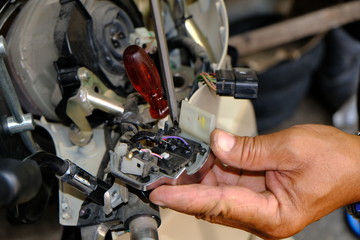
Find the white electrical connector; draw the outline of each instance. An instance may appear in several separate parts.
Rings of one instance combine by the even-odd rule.
[[[163,156],[163,159],[167,160],[170,156],[170,154],[166,152],[163,152],[161,155],[162,158]]]
[[[139,45],[137,46],[143,47],[144,45],[146,46],[145,51],[149,53],[153,53],[156,49],[157,47],[156,38],[154,32],[150,31],[143,27],[139,28],[136,28],[134,33],[131,33],[129,37],[129,42],[132,44]]]

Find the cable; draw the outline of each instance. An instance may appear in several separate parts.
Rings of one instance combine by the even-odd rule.
[[[55,155],[45,152],[36,152],[28,157],[27,159],[31,159],[38,163],[39,167],[42,169],[50,171],[60,176],[64,174],[67,170],[69,166],[68,162],[60,158]]]
[[[168,40],[168,44],[170,51],[170,52],[175,49],[180,48],[180,49],[184,49],[189,53],[191,57],[193,62],[195,62],[197,58],[201,61],[202,65],[200,71],[209,71],[210,69],[210,59],[205,49],[191,38],[187,37],[175,37]]]
[[[163,157],[161,155],[154,153],[149,149],[140,149],[140,152],[147,152],[154,156],[158,158],[163,159]]]
[[[180,137],[176,136],[165,136],[161,138],[165,140],[168,139],[177,139],[182,141],[185,145],[189,145],[187,142],[187,141]]]
[[[212,90],[216,91],[216,78],[213,76],[205,72],[202,73],[201,73],[197,76],[197,80],[198,82],[202,82],[209,86]]]

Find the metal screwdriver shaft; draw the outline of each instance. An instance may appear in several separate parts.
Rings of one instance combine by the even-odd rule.
[[[167,43],[164,29],[163,22],[159,0],[150,0],[152,13],[153,15],[155,25],[156,37],[157,41],[160,60],[160,72],[162,76],[165,83],[165,92],[168,102],[170,109],[170,115],[172,119],[174,126],[177,126],[179,122],[179,116],[177,103],[175,95],[175,91],[174,86],[172,74],[170,66],[169,56]]]

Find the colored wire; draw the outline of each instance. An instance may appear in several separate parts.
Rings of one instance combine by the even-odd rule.
[[[149,149],[141,149],[140,152],[148,152],[152,155],[158,158],[163,159],[163,157],[161,155],[154,153]]]
[[[203,78],[206,83],[211,89],[216,90],[216,88],[212,82],[210,82],[208,78],[204,76],[203,77]]]
[[[176,136],[165,136],[161,138],[164,139],[178,139],[182,141],[185,145],[189,145],[187,142],[187,141],[180,137]]]
[[[215,76],[209,74],[204,72],[205,73],[202,73],[197,76],[197,79],[199,82],[203,82],[210,87],[210,89],[214,90],[215,92],[216,90],[216,80]]]
[[[155,37],[150,37],[148,38],[152,39],[147,45],[145,49],[145,50],[147,53],[151,53],[152,52],[154,47],[154,43],[156,42],[155,39],[156,41]]]

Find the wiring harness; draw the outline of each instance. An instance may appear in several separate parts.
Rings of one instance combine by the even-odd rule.
[[[256,99],[258,91],[258,79],[256,74],[253,70],[246,68],[235,68],[231,70],[218,70],[214,73],[210,74],[204,72],[199,74],[196,79],[197,81],[207,85],[211,90],[215,91],[218,95],[223,96],[232,96],[237,99]]]

